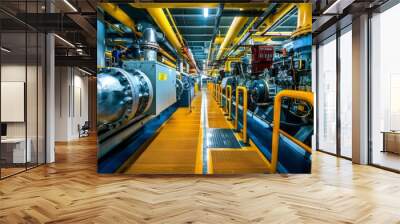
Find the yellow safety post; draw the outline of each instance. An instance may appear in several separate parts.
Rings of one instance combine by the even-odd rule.
[[[197,82],[196,81],[194,88],[195,96],[199,90],[199,86]]]
[[[215,99],[217,102],[218,96],[219,87],[217,83],[215,85],[216,94],[215,92]]]
[[[246,87],[240,86],[239,85],[236,89],[236,101],[235,120],[235,127],[236,131],[239,131],[238,120],[238,116],[239,98],[239,93],[242,92],[243,92],[243,143],[246,144],[248,143],[247,132],[247,91]]]
[[[270,172],[275,174],[278,160],[279,141],[280,125],[281,105],[283,96],[284,97],[296,99],[303,100],[309,103],[313,106],[314,105],[313,94],[312,92],[301,91],[287,90],[282,90],[275,96],[274,105],[273,131],[272,140],[272,150],[271,161]]]
[[[227,102],[225,106],[227,112],[228,118],[226,119],[231,120],[231,112],[232,96],[232,89],[231,85],[227,85],[226,88],[226,102]]]
[[[220,92],[219,99],[220,103],[220,107],[223,107],[223,89],[221,84],[218,86],[220,86],[220,90],[219,88]]]

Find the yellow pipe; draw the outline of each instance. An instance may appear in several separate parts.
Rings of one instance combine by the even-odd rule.
[[[282,5],[277,12],[270,16],[266,19],[263,26],[262,31],[256,33],[256,35],[261,35],[265,33],[277,22],[284,16],[292,10],[296,5],[291,3],[286,3]]]
[[[294,32],[293,31],[292,37],[295,37],[306,34],[311,33],[312,29],[312,4],[310,3],[301,3],[297,4],[298,11],[297,28]]]
[[[214,44],[220,45],[224,41],[225,37],[226,36],[219,36],[215,38]],[[237,36],[234,40],[236,41],[238,38]]]
[[[254,37],[250,37],[252,38],[254,42],[259,43],[264,43],[271,40],[271,37],[257,36],[252,36]]]
[[[169,41],[178,51],[178,52],[182,52],[183,47],[181,43],[179,41],[177,36],[171,26],[169,22],[162,9],[163,8],[147,8],[148,13],[150,14],[158,26],[163,32],[166,36]],[[136,7],[134,3],[129,3],[135,7]]]
[[[170,60],[174,62],[176,62],[176,59],[171,55],[163,49],[161,48],[159,48],[159,52],[164,56],[168,58]]]
[[[217,54],[217,55],[216,59],[219,60],[230,46],[231,44],[238,35],[242,27],[247,23],[248,19],[248,17],[235,17],[221,45]]]
[[[233,44],[232,48],[235,47],[244,36],[245,34],[249,32],[250,28],[252,28],[253,24],[257,21],[258,17],[255,17],[248,25],[242,33],[240,37],[236,38],[233,42]]]
[[[284,97],[302,100],[306,101],[312,105],[313,106],[314,104],[313,93],[309,92],[302,91],[286,90],[282,90],[275,96],[274,105],[273,131],[272,140],[272,148],[271,161],[270,172],[275,174],[278,160],[279,141],[280,125],[281,106],[282,98]]]
[[[136,35],[141,36],[142,34],[136,30],[136,25],[134,21],[120,8],[115,4],[111,3],[100,3],[100,7],[108,14],[113,17],[124,25],[131,29]]]
[[[106,57],[108,58],[112,58],[112,52],[110,51],[106,51],[105,54]]]
[[[167,58],[162,58],[162,63],[166,64],[166,65],[176,69],[176,65],[172,62],[166,59]]]
[[[241,58],[237,57],[230,57],[226,59],[229,61],[232,62],[241,62]]]
[[[224,68],[225,72],[230,72],[231,70],[231,62],[233,61],[227,60],[225,63],[225,70]]]
[[[170,18],[170,22],[171,21],[173,26],[175,30],[179,40],[182,45],[184,45],[184,42],[182,37],[177,27],[174,19],[168,8],[164,9],[166,10],[167,14]]]
[[[257,38],[261,38],[265,39],[269,37],[290,37],[292,34],[292,32],[268,32],[261,36],[251,36],[252,39]],[[214,44],[219,45],[222,43],[225,37],[223,36],[219,36],[217,37],[216,38]],[[240,38],[238,37],[234,39],[234,42],[236,42],[240,41]],[[262,39],[258,39],[260,40]]]
[[[150,3],[129,3],[133,6],[137,8],[147,8],[145,9],[152,8],[197,8],[195,9],[202,8],[217,8],[219,7],[219,3],[207,3],[203,2],[203,3],[196,2],[184,3],[180,3],[172,2],[168,3],[164,2],[165,3],[148,2]],[[268,5],[265,3],[250,3],[252,4],[246,3],[224,3],[224,8],[227,9],[257,9],[264,8]]]
[[[147,8],[148,13],[152,16],[153,19],[166,36],[169,41],[182,56],[183,54],[183,47],[184,47],[180,42],[177,36],[181,35],[179,34],[181,33],[175,33],[171,26],[171,25],[168,20],[162,9],[163,8]],[[194,60],[192,55],[188,52],[185,56],[191,62],[192,66],[196,67],[196,64]],[[134,7],[135,7],[135,3],[129,3]]]
[[[247,91],[246,87],[240,86],[239,85],[236,89],[236,101],[235,120],[235,128],[237,131],[239,130],[238,125],[238,117],[239,99],[239,92],[243,92],[243,133],[243,143],[246,144],[247,144],[248,141],[247,136],[247,99],[248,99],[247,95]]]

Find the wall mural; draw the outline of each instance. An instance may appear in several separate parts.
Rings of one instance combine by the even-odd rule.
[[[98,159],[98,173],[151,174],[227,174],[250,173],[311,173],[311,144],[313,133],[313,116],[314,112],[311,76],[311,51],[312,39],[311,30],[312,6],[308,3],[192,3],[100,3],[98,7],[97,35],[98,49],[97,99]]]

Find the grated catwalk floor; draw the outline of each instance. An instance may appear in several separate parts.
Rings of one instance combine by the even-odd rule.
[[[208,91],[202,90],[194,99],[192,106],[192,112],[189,112],[188,108],[179,108],[166,123],[165,123],[151,142],[142,152],[139,156],[135,155],[135,157],[127,162],[122,169],[124,173],[131,174],[209,174],[262,173],[267,172],[265,159],[255,146],[251,144],[247,147],[241,147],[239,140],[241,135],[233,133],[231,123],[227,121],[221,109]]]

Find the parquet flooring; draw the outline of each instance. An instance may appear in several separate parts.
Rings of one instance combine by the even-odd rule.
[[[369,166],[355,165],[349,161],[318,152],[313,153],[312,174],[292,175],[271,175],[255,174],[251,175],[205,176],[181,175],[177,176],[167,175],[100,175],[96,173],[96,138],[90,137],[65,144],[56,144],[56,163],[42,166],[0,181],[0,223],[174,223],[325,223],[400,223],[400,175]]]
[[[386,223],[400,223],[400,175],[368,166],[353,165],[351,162],[318,152],[314,152],[312,175],[244,175],[204,177],[200,176],[162,176],[98,175],[96,171],[96,140],[92,137],[64,145],[57,145],[57,163],[46,165],[0,181],[0,223],[153,223]]]

